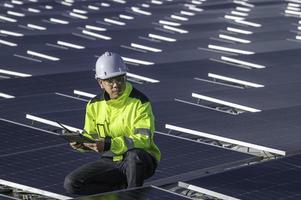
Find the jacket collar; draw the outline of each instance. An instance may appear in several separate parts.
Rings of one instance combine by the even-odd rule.
[[[132,85],[128,82],[126,82],[126,86],[124,91],[122,95],[116,99],[110,99],[109,94],[106,92],[104,92],[104,99],[107,101],[105,101],[107,105],[115,107],[119,106],[123,106],[126,102],[126,101],[132,90]]]

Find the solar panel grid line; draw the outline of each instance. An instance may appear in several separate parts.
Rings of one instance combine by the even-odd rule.
[[[0,121],[9,123],[24,127],[40,131],[47,133],[54,134],[54,135],[58,135],[58,134],[53,132],[42,129],[41,129],[31,126],[24,124],[9,120],[2,118],[0,118]]]

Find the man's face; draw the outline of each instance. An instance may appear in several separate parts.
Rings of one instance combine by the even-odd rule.
[[[126,84],[125,83],[126,80],[125,75],[121,75],[121,76],[114,77],[107,79],[103,79],[105,80],[98,79],[98,82],[101,88],[105,90],[109,95],[111,99],[116,99],[123,94],[123,93],[125,89]]]

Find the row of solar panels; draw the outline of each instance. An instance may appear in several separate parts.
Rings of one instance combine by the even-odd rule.
[[[277,56],[285,53],[292,58],[297,59],[299,44],[295,41],[286,41],[287,37],[293,37],[289,30],[291,23],[297,20],[279,15],[285,3],[281,1],[263,2],[253,2],[259,7],[253,10],[251,19],[269,25],[258,29],[242,26],[250,30],[254,30],[254,34],[247,39],[257,39],[250,45],[226,44],[227,47],[252,50],[259,54],[244,56],[239,56],[239,59],[251,62],[257,62],[268,67],[268,70],[250,70],[244,65],[229,60],[225,61],[225,57],[237,56],[232,53],[213,51],[208,46],[208,37],[214,35],[209,44],[225,46],[225,41],[216,41],[217,29],[226,29],[226,23],[237,28],[242,25],[236,21],[226,21],[222,15],[236,7],[238,3],[219,1],[208,1],[199,6],[205,9],[203,13],[193,6],[187,6],[181,1],[166,1],[163,5],[146,8],[154,14],[150,16],[141,14],[135,18],[135,23],[129,23],[122,28],[106,24],[113,31],[108,31],[114,40],[100,42],[101,47],[93,40],[81,37],[70,35],[70,31],[75,31],[79,27],[87,25],[78,19],[71,19],[72,23],[57,31],[57,25],[53,25],[53,32],[49,29],[46,35],[41,37],[41,41],[36,41],[30,31],[20,40],[22,47],[17,50],[6,47],[1,55],[6,57],[2,64],[8,69],[21,70],[25,73],[34,75],[74,71],[78,72],[41,76],[23,79],[17,79],[1,81],[1,90],[17,98],[1,101],[1,116],[6,119],[27,124],[31,121],[25,118],[26,114],[52,120],[58,120],[64,123],[80,128],[83,122],[85,99],[74,99],[73,90],[77,89],[94,94],[98,93],[93,77],[93,73],[84,71],[92,68],[99,52],[109,49],[119,52],[127,59],[130,72],[159,80],[159,83],[141,85],[137,83],[136,87],[145,91],[152,100],[157,119],[158,131],[165,132],[172,127],[167,124],[198,130],[212,138],[219,136],[262,146],[266,146],[290,152],[299,151],[298,120],[298,94],[287,93],[288,89],[295,91],[299,81],[296,75],[296,62],[290,58],[291,63],[287,63],[291,69],[283,69],[282,65]],[[220,156],[220,149],[212,146],[212,151],[204,149],[197,149],[201,146],[209,147],[198,143],[195,150],[191,142],[181,140],[177,138],[173,149],[170,136],[158,136],[158,143],[162,142],[160,146],[166,158],[162,163],[155,177],[149,182],[156,184],[169,183],[201,176],[208,167],[217,167],[224,163],[232,164],[232,162],[249,160],[250,156],[239,153],[234,153],[228,150],[221,150],[232,154]],[[243,104],[253,104],[266,111],[252,114],[233,115],[205,109],[191,104],[196,102],[191,97],[192,92],[196,92]],[[227,74],[238,78],[266,82],[264,88],[244,90],[223,85],[208,82],[200,82],[200,79],[207,79],[208,73]],[[197,16],[192,17],[181,28],[189,30],[189,34],[183,34],[165,29],[157,25],[162,16],[171,20],[172,15],[179,14],[180,7],[191,13],[195,9]],[[44,189],[61,193],[62,172],[53,173],[53,182],[40,186]],[[68,39],[72,42],[78,42],[87,47],[83,50],[65,50],[56,41]],[[158,49],[163,49],[162,53],[156,53],[129,45],[134,40],[143,41],[145,45],[154,45]],[[57,61],[50,61],[27,52],[33,48],[64,59]],[[129,8],[123,5],[119,7],[112,6],[103,16],[115,16],[121,11],[125,11]],[[148,37],[153,33],[170,38],[177,38],[177,42],[169,42]],[[291,101],[285,102],[277,100],[278,94],[281,89],[291,96]],[[103,19],[102,15],[89,15],[88,21],[94,23],[98,18]],[[296,79],[291,79],[280,77],[278,72],[291,74]],[[142,193],[148,196],[148,191],[159,193],[157,188],[142,189]],[[59,5],[56,10],[59,14],[66,13],[66,7]],[[268,26],[280,20],[289,26]],[[127,58],[135,58],[141,61],[150,61],[151,66],[142,62],[138,63]],[[180,159],[173,159],[174,151],[182,153]],[[48,171],[47,167],[53,167],[46,164],[41,170],[42,175]],[[29,147],[30,151],[40,154],[40,149]],[[55,17],[57,13],[49,12],[46,18]],[[262,100],[275,101],[272,106],[269,102],[264,106]],[[280,112],[287,113],[284,117],[274,115]],[[279,137],[271,137],[271,132],[266,132],[267,128]],[[81,4],[74,4],[73,8],[83,8]],[[21,30],[13,26],[5,30]],[[128,31],[126,37],[119,37],[124,35],[122,31]],[[133,81],[143,82],[141,77]],[[284,119],[290,123],[283,126]],[[40,181],[35,179],[28,182],[33,183]],[[280,33],[270,36],[275,30]],[[61,2],[54,2],[53,6],[57,6]],[[22,150],[11,155],[22,154]],[[199,159],[199,155],[204,156],[205,160]],[[139,193],[135,191],[128,198]],[[175,167],[170,168],[170,163],[174,163]],[[12,173],[12,178],[20,176]],[[287,135],[280,137],[285,130]],[[55,179],[58,173],[61,179]],[[40,16],[33,19],[40,21]],[[125,5],[131,6],[132,1]],[[178,150],[179,144],[183,144]],[[271,47],[272,43],[275,50]]]

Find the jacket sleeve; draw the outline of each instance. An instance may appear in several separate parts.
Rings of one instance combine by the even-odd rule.
[[[86,107],[85,121],[83,133],[82,134],[87,137],[91,139],[93,139],[92,134],[98,132],[96,131],[95,118],[94,113],[91,105],[90,102],[89,102]]]
[[[116,137],[111,139],[111,144],[110,149],[114,154],[119,155],[123,154],[124,153],[128,150],[135,148],[148,149],[150,146],[152,137],[154,130],[154,118],[150,102],[146,102],[144,103],[139,105],[136,111],[136,115],[130,127],[132,127],[130,133],[126,133],[124,136]]]

